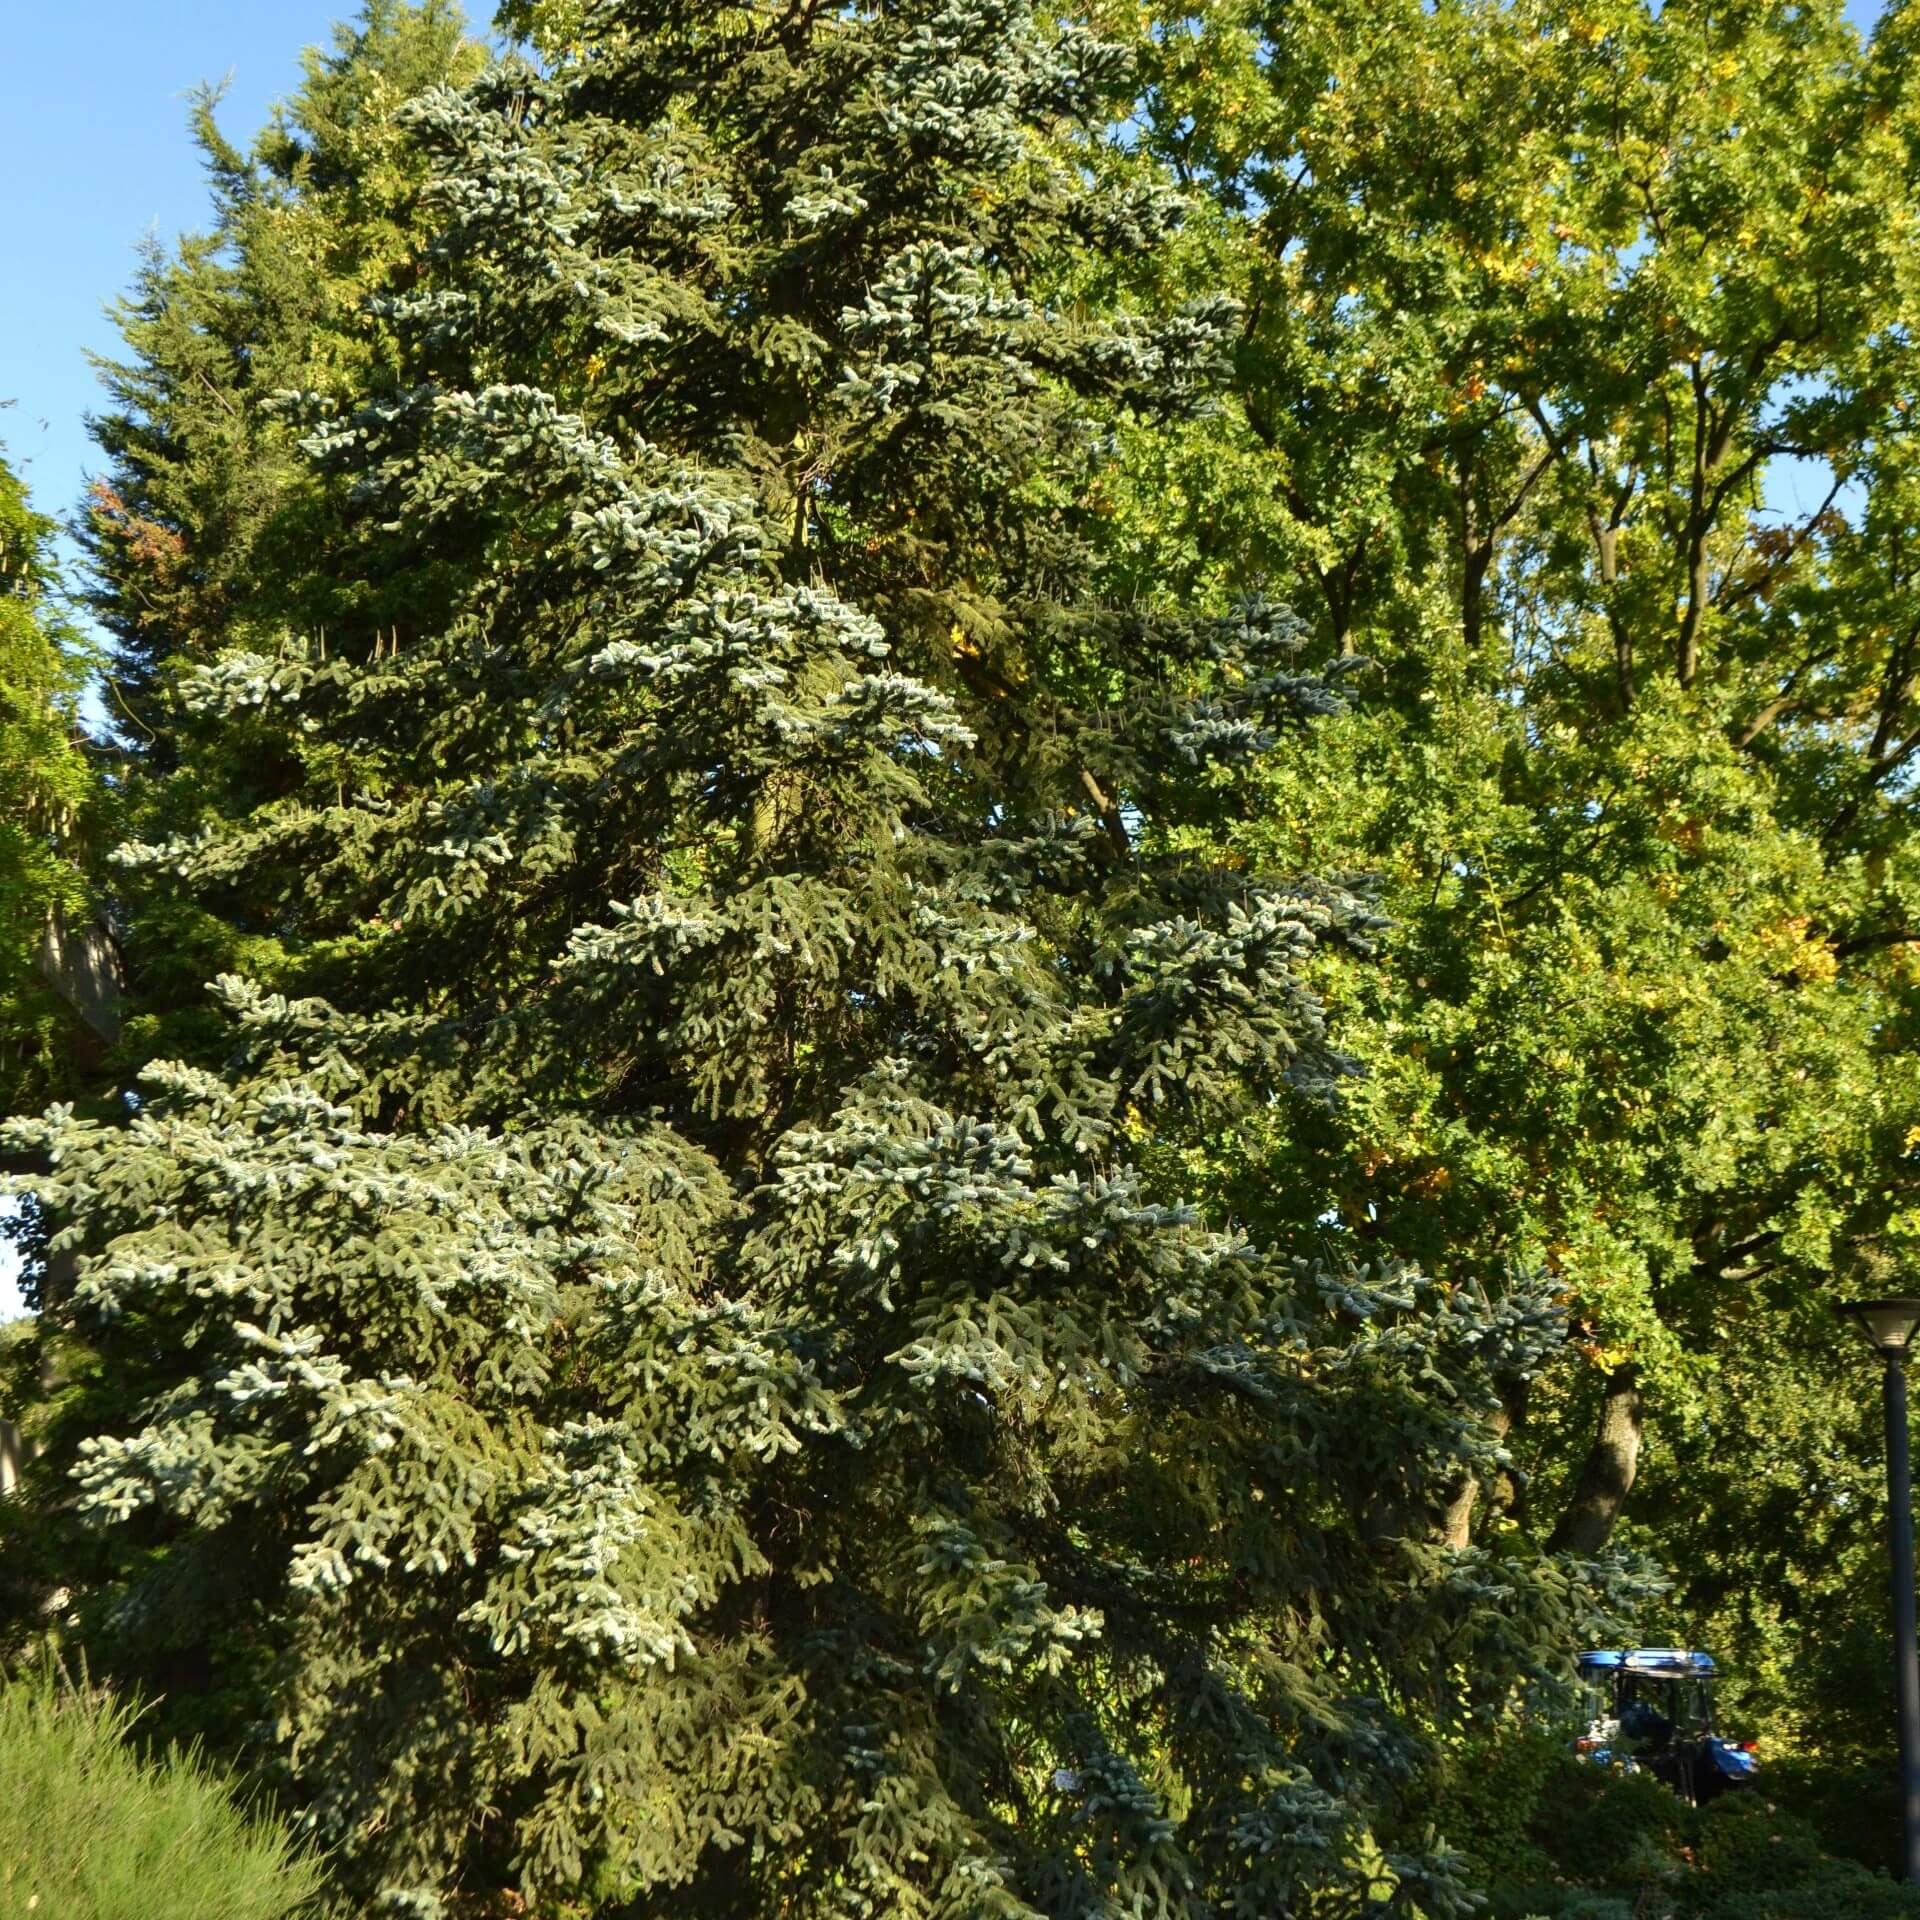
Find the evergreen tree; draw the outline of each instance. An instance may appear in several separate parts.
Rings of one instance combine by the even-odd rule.
[[[295,623],[155,673],[213,764],[244,765],[262,738],[297,743],[305,773],[276,794],[213,792],[192,828],[127,852],[189,900],[250,903],[291,959],[278,983],[226,978],[227,1060],[153,1063],[115,1124],[54,1112],[9,1137],[55,1164],[43,1194],[82,1270],[58,1317],[94,1340],[100,1386],[49,1435],[33,1497],[74,1485],[93,1534],[66,1567],[70,1636],[98,1663],[248,1716],[355,1897],[397,1913],[486,1912],[507,1885],[561,1913],[1016,1915],[1267,1913],[1393,1886],[1437,1915],[1461,1903],[1443,1850],[1382,1857],[1364,1838],[1429,1734],[1552,1672],[1593,1601],[1592,1568],[1432,1547],[1429,1516],[1461,1476],[1497,1463],[1484,1415],[1559,1334],[1544,1298],[1257,1244],[1148,1182],[1135,1163],[1162,1115],[1225,1126],[1290,1088],[1325,1099],[1343,1073],[1308,975],[1376,925],[1349,893],[1196,852],[1256,803],[1261,759],[1338,706],[1338,685],[1301,670],[1292,620],[1255,601],[1215,618],[1097,604],[1082,505],[1114,419],[1164,418],[1205,396],[1231,307],[1099,317],[1048,296],[1077,250],[1149,247],[1175,215],[1173,197],[1089,144],[1127,83],[1113,50],[1012,0],[759,13],[607,0],[542,72],[517,62],[412,107],[443,228],[419,275],[381,296],[398,355],[350,409],[317,392],[286,401],[341,505],[283,604],[361,609],[324,637]]]
[[[399,109],[425,86],[474,75],[483,57],[448,0],[371,0],[328,51],[308,51],[300,85],[247,152],[222,134],[213,90],[194,101],[193,132],[207,167],[212,219],[171,252],[154,245],[117,313],[125,356],[97,363],[109,404],[91,426],[106,460],[80,528],[92,576],[91,608],[113,643],[104,710],[125,757],[125,801],[136,837],[195,833],[207,817],[234,819],[283,795],[335,784],[339,771],[295,730],[263,726],[210,738],[176,695],[179,672],[230,647],[280,647],[290,633],[317,636],[406,618],[407,583],[315,571],[310,558],[330,545],[342,506],[269,406],[288,388],[354,395],[396,352],[377,302],[411,280],[432,228],[421,202],[425,160],[399,124]],[[205,981],[227,968],[277,983],[290,962],[276,905],[236,887],[187,892],[123,868],[112,875],[127,964],[125,1053],[134,1064],[158,1051],[194,1057],[223,1043],[205,1005]]]
[[[238,819],[263,799],[334,777],[330,765],[307,763],[298,731],[260,727],[206,738],[174,694],[178,673],[226,647],[327,627],[341,616],[332,579],[306,571],[337,507],[266,401],[290,384],[351,393],[391,351],[369,297],[410,272],[430,230],[418,202],[425,161],[397,124],[398,108],[425,84],[478,72],[483,56],[445,0],[369,0],[355,26],[305,58],[302,85],[246,154],[221,135],[213,92],[196,99],[192,123],[213,191],[210,230],[149,254],[119,315],[127,358],[99,364],[110,405],[92,427],[109,461],[80,529],[90,565],[90,602],[111,650],[81,647],[52,590],[42,522],[32,523],[32,622],[18,629],[31,655],[5,681],[34,725],[0,744],[0,765],[26,782],[22,810],[39,884],[25,889],[0,1029],[0,1112],[34,1111],[57,1094],[90,1113],[121,1113],[128,1076],[154,1054],[219,1060],[225,1036],[207,1004],[206,981],[229,967],[277,982],[289,963],[283,920],[245,887],[188,890],[108,857],[116,836],[197,832],[204,817]],[[97,1385],[95,1357],[72,1325],[48,1317],[10,1330],[0,1410],[32,1439]],[[70,1565],[64,1520],[31,1498],[0,1515],[10,1581],[30,1611]],[[32,1197],[6,1220],[30,1301],[71,1287],[71,1258],[48,1252]],[[106,737],[81,739],[78,696],[85,674],[95,675]],[[40,1178],[44,1154],[8,1155],[8,1170]]]

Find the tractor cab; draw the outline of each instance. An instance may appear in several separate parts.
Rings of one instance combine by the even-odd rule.
[[[1579,1751],[1596,1762],[1649,1771],[1689,1802],[1698,1805],[1729,1790],[1753,1785],[1757,1769],[1752,1743],[1724,1740],[1715,1729],[1712,1695],[1718,1669],[1710,1654],[1671,1647],[1590,1651],[1579,1656],[1578,1669],[1584,1696],[1586,1730],[1575,1743]]]

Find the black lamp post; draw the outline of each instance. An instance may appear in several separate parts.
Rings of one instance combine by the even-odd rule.
[[[1920,1886],[1920,1631],[1916,1624],[1915,1559],[1905,1361],[1920,1328],[1920,1298],[1894,1298],[1842,1303],[1837,1310],[1858,1328],[1882,1360],[1889,1499],[1889,1522],[1902,1799],[1904,1879]]]

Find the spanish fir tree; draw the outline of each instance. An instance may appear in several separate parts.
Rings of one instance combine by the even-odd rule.
[[[407,617],[261,638],[161,674],[209,754],[292,742],[303,777],[122,857],[281,943],[296,978],[218,983],[232,1049],[222,1067],[155,1061],[111,1125],[55,1112],[12,1135],[54,1165],[42,1194],[81,1270],[62,1314],[92,1337],[103,1384],[35,1463],[43,1500],[64,1484],[92,1526],[61,1629],[99,1664],[242,1712],[363,1912],[546,1913],[914,1916],[1279,1913],[1319,1888],[1336,1911],[1392,1884],[1436,1915],[1460,1904],[1445,1850],[1382,1857],[1365,1836],[1435,1726],[1496,1704],[1553,1666],[1593,1594],[1589,1568],[1437,1548],[1430,1516],[1466,1471],[1492,1469],[1485,1411],[1558,1333],[1544,1300],[1257,1245],[1138,1170],[1160,1114],[1233,1120],[1286,1084],[1331,1098],[1342,1073],[1309,974],[1375,924],[1345,891],[1196,855],[1255,794],[1254,766],[1340,697],[1298,666],[1293,623],[1256,601],[1222,619],[1090,600],[1080,507],[1114,421],[1202,404],[1232,309],[1101,315],[1051,296],[1074,257],[1152,246],[1178,208],[1137,162],[1096,142],[1128,76],[1107,47],[1016,0],[760,11],[608,0],[541,69],[515,61],[411,108],[443,225],[416,277],[381,297],[400,360],[352,406],[290,394],[283,408],[350,505],[287,588],[406,581]]]

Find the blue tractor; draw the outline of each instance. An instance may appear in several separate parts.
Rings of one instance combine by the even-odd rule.
[[[1715,1661],[1706,1652],[1669,1648],[1594,1650],[1579,1656],[1578,1669],[1585,1696],[1586,1731],[1576,1741],[1577,1750],[1596,1762],[1650,1772],[1691,1804],[1702,1804],[1728,1791],[1752,1787],[1758,1770],[1752,1743],[1726,1740],[1714,1728],[1712,1693],[1718,1675]]]

